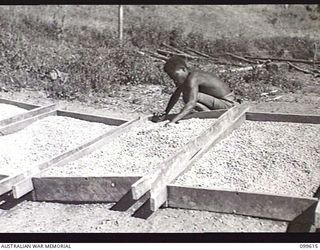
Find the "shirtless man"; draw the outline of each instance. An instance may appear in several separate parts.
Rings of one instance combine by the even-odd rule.
[[[198,111],[206,111],[218,109],[228,109],[235,105],[235,98],[234,93],[230,91],[228,85],[223,82],[213,74],[199,70],[189,70],[184,60],[180,57],[174,56],[167,61],[164,66],[164,70],[174,82],[177,88],[172,95],[164,112],[156,115],[160,120],[164,120],[166,116],[178,101],[181,94],[182,93],[183,100],[185,104],[184,108],[169,122],[171,123],[175,123],[182,119],[194,109]]]

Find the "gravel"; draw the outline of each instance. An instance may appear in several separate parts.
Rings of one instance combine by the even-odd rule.
[[[49,116],[34,123],[25,128],[24,129],[12,134],[0,137],[0,173],[6,175],[12,175],[27,169],[34,165],[39,164],[56,156],[66,151],[70,150],[87,142],[115,127],[99,123],[89,122],[67,117],[57,116]]]
[[[16,107],[18,106],[11,105],[0,103],[0,120],[3,120],[14,116],[22,113],[27,112],[27,110],[22,108]]]
[[[157,164],[176,153],[181,147],[191,140],[195,138],[215,121],[214,119],[205,119],[192,118],[194,119],[184,120],[177,124],[171,126],[165,127],[166,122],[156,123],[147,121],[140,126],[133,127],[131,130],[115,139],[112,142],[90,154],[57,169],[52,168],[45,172],[42,176],[103,176],[144,175],[153,172]]]
[[[320,126],[311,124],[286,123],[278,122],[263,122],[245,121],[241,127],[234,131],[229,136],[214,147],[201,159],[197,162],[183,175],[176,180],[174,184],[183,185],[189,185],[198,187],[230,189],[240,191],[261,192],[297,196],[313,196],[320,183]]]
[[[202,211],[175,209],[168,208],[159,210],[147,220],[132,217],[130,213],[108,210],[114,204],[84,204],[78,205],[25,201],[8,211],[4,211],[0,217],[0,233],[19,232],[44,232],[51,233],[58,232],[62,233],[69,232],[95,232],[99,233],[106,232],[286,232],[287,222],[274,221],[255,218],[251,217]]]

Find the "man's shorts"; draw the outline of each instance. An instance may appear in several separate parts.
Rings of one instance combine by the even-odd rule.
[[[213,101],[213,104],[211,108],[212,110],[221,109],[228,109],[232,107],[236,104],[236,98],[234,92],[232,91],[227,95],[222,98],[223,99],[215,97]]]

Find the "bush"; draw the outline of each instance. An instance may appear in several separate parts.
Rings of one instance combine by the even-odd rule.
[[[169,86],[170,82],[162,70],[163,63],[158,63],[148,57],[139,55],[136,51],[141,48],[158,49],[163,42],[183,48],[187,46],[211,55],[218,55],[226,52],[249,53],[263,49],[269,51],[269,56],[274,56],[280,49],[285,48],[293,52],[295,57],[306,58],[312,56],[312,46],[315,41],[307,38],[282,37],[274,38],[247,39],[243,37],[230,39],[224,38],[213,40],[205,39],[201,33],[192,33],[186,34],[180,26],[168,29],[155,22],[133,24],[125,30],[125,42],[123,48],[119,47],[116,34],[106,29],[101,31],[83,26],[69,26],[65,28],[62,21],[53,19],[46,22],[28,15],[22,15],[13,23],[11,17],[2,15],[0,19],[0,81],[9,88],[18,89],[27,87],[37,90],[45,90],[51,97],[73,99],[92,93],[109,93],[120,85],[157,84]],[[257,97],[265,84],[279,84],[285,89],[290,89],[290,85],[280,76],[271,82],[266,82],[270,77],[266,74],[251,76],[249,72],[247,75],[231,74],[223,76],[230,84],[237,83],[233,87],[242,95],[253,96]],[[49,74],[53,70],[57,70],[67,77],[63,78],[51,79]],[[251,84],[249,88],[242,87],[247,83]]]

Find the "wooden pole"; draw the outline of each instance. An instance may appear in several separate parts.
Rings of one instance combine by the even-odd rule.
[[[119,5],[118,10],[118,27],[119,41],[119,45],[122,46],[123,44],[123,6],[121,5]]]
[[[314,43],[314,52],[313,65],[313,69],[317,68],[316,67],[317,53],[317,43]]]

